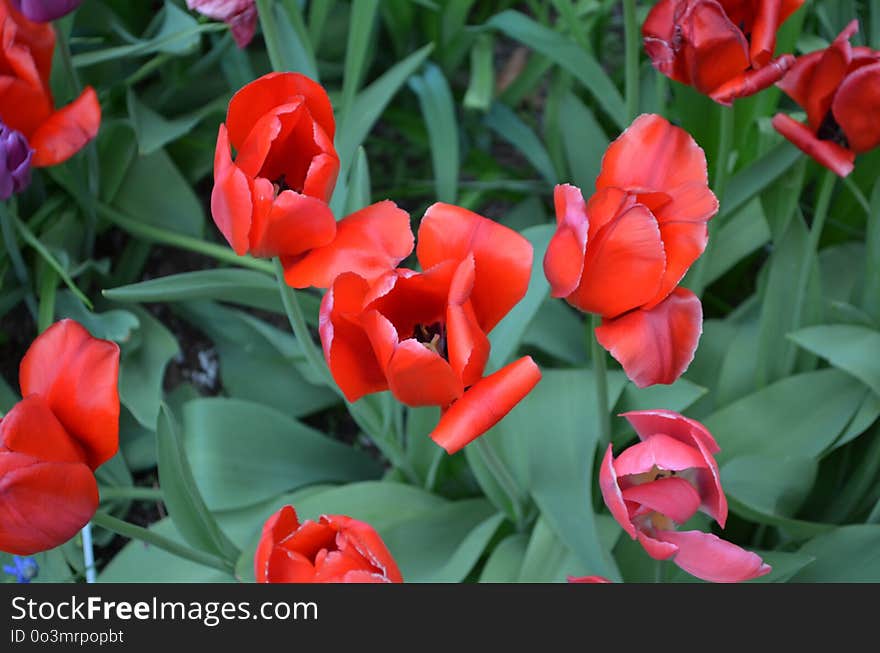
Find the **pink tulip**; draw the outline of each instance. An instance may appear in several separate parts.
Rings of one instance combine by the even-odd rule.
[[[625,450],[614,460],[610,444],[600,468],[600,487],[606,504],[614,517],[630,537],[639,541],[651,557],[657,560],[672,559],[679,567],[698,578],[713,582],[740,582],[768,574],[772,569],[758,556],[711,534],[698,531],[677,531],[676,527],[686,522],[699,510],[710,516],[723,528],[727,519],[728,505],[720,483],[719,471],[714,456],[720,449],[712,436],[702,424],[671,411],[652,410],[631,412],[623,415],[635,429],[641,441]]]
[[[231,30],[234,39],[239,48],[244,48],[249,44],[254,35],[258,16],[254,0],[187,0],[187,8],[196,11],[209,18],[227,23]]]

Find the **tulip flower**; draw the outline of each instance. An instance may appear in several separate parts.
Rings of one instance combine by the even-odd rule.
[[[262,583],[403,583],[403,578],[392,556],[378,534],[370,525],[346,516],[324,515],[316,522],[309,520],[300,522],[294,508],[286,505],[266,521],[254,560],[256,581]]]
[[[244,48],[249,44],[254,35],[258,16],[254,0],[187,0],[187,7],[209,18],[224,22],[229,26],[235,41],[239,48]]]
[[[772,570],[756,555],[711,534],[698,531],[678,531],[675,526],[684,524],[699,510],[710,516],[723,528],[728,514],[727,502],[721,486],[718,467],[713,455],[720,450],[715,440],[703,425],[671,411],[649,410],[623,414],[634,428],[641,441],[625,450],[615,459],[610,444],[601,465],[599,483],[604,500],[612,515],[630,537],[640,542],[650,556],[658,561],[670,559],[685,571],[701,579],[713,582],[740,582],[767,574]]]
[[[609,584],[613,582],[603,576],[587,576],[581,577],[567,576],[567,582],[573,584]]]
[[[672,79],[691,86],[721,104],[728,105],[738,98],[750,96],[777,82],[794,63],[794,56],[786,55],[773,59],[777,32],[782,23],[803,4],[804,0],[661,0],[652,8],[643,26],[645,48],[655,68]]]
[[[36,22],[49,22],[65,16],[78,8],[82,0],[11,0],[13,6],[26,17],[30,20]]]
[[[71,320],[62,320],[48,329],[36,339],[20,363],[20,382],[23,398],[0,421],[0,550],[19,555],[28,555],[53,548],[69,540],[91,519],[97,509],[99,500],[94,471],[116,453],[118,446],[119,399],[118,395],[119,347],[114,343],[93,338],[82,326]]]
[[[430,437],[452,454],[500,421],[540,380],[540,372],[530,357],[525,357],[484,378],[490,347],[487,335],[525,294],[531,272],[532,248],[527,240],[508,228],[462,208],[439,203],[429,208],[420,224],[417,254],[423,272],[404,269],[389,271],[371,283],[358,273],[344,272],[335,278],[321,305],[319,330],[326,359],[334,378],[350,402],[370,393],[387,390],[408,406],[440,406],[444,413]]]
[[[622,365],[626,374],[638,387],[672,383],[687,369],[694,355],[702,329],[702,309],[698,297],[677,285],[705,248],[708,238],[707,221],[718,212],[718,202],[707,183],[707,166],[704,153],[688,133],[656,115],[642,115],[607,149],[593,196],[586,203],[579,189],[568,184],[555,187],[557,229],[545,254],[544,269],[554,297],[564,298],[575,308],[604,317],[595,333],[598,340]]]
[[[880,112],[880,52],[866,47],[852,47],[848,41],[858,30],[858,21],[852,21],[827,49],[802,56],[777,86],[807,111],[807,124],[803,124],[784,114],[777,114],[773,120],[774,127],[797,147],[827,168],[843,178],[852,172],[856,155],[880,147],[880,123],[876,120]]]
[[[94,89],[87,87],[77,99],[62,109],[55,109],[49,83],[55,40],[55,32],[50,24],[33,22],[17,11],[8,0],[0,0],[0,33],[3,37],[0,47],[0,119],[10,129],[20,132],[34,152],[31,164],[36,167],[46,167],[64,162],[85,146],[97,134],[101,118],[101,109]]]
[[[10,198],[13,194],[21,192],[30,184],[31,176],[31,163],[33,152],[23,135],[19,132],[10,129],[0,121],[0,201],[4,201]]]

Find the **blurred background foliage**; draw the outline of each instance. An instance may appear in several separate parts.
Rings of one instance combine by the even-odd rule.
[[[339,512],[370,522],[380,531],[408,581],[562,581],[566,575],[599,574],[626,581],[693,580],[668,563],[656,564],[608,516],[595,485],[597,413],[584,317],[548,294],[540,263],[553,228],[552,185],[572,181],[590,195],[606,147],[626,125],[622,4],[616,0],[488,1],[462,0],[261,0],[262,30],[246,50],[237,49],[226,27],[189,13],[183,1],[86,0],[76,13],[57,24],[71,55],[59,46],[52,81],[59,103],[69,101],[82,83],[96,86],[105,114],[97,143],[64,165],[48,169],[19,200],[16,240],[29,269],[27,280],[14,275],[7,252],[0,253],[0,411],[17,400],[16,366],[41,323],[68,316],[123,346],[121,454],[99,470],[103,511],[208,555],[217,565],[203,564],[97,529],[99,581],[212,581],[253,579],[252,557],[260,525],[279,506],[291,502],[303,517]],[[609,409],[668,408],[705,422],[723,448],[719,460],[732,511],[725,537],[760,552],[775,570],[760,581],[880,581],[880,152],[861,156],[851,178],[822,192],[823,171],[775,133],[769,122],[776,110],[797,111],[775,88],[736,103],[734,143],[729,161],[716,160],[721,106],[655,72],[643,54],[639,66],[638,111],[659,113],[690,131],[707,153],[713,177],[723,165],[729,178],[703,274],[704,331],[695,363],[676,385],[637,390],[619,371],[610,374]],[[383,433],[404,458],[392,468],[355,425],[336,395],[314,378],[287,323],[269,262],[234,256],[209,219],[216,130],[234,91],[272,68],[262,39],[275,39],[284,66],[319,79],[334,100],[342,173],[332,205],[338,217],[387,197],[412,213],[414,224],[434,201],[455,202],[523,232],[536,247],[536,264],[528,296],[493,334],[492,369],[524,351],[538,359],[546,376],[533,393],[487,436],[449,458],[425,436],[438,417],[433,409],[402,409],[384,395],[373,398]],[[777,50],[799,54],[825,47],[854,16],[862,22],[856,43],[880,48],[880,0],[810,0],[782,28]],[[42,581],[82,578],[82,553],[79,539],[37,557]],[[805,255],[814,215],[824,200],[829,215],[817,256]],[[635,438],[622,419],[613,419],[614,443],[621,446]],[[307,318],[315,325],[319,295],[303,295]],[[806,301],[796,309],[797,280],[806,274]],[[653,3],[639,1],[639,24]]]

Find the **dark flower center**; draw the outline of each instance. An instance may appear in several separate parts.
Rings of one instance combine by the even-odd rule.
[[[417,324],[414,330],[414,338],[419,342],[445,359],[448,358],[447,344],[445,327],[442,323],[439,322],[428,325]]]
[[[830,110],[826,115],[818,130],[817,135],[820,140],[832,141],[845,148],[849,148],[848,140],[844,132],[834,117]]]
[[[276,198],[285,190],[294,190],[287,184],[286,179],[284,173],[279,178],[273,181],[274,194]]]

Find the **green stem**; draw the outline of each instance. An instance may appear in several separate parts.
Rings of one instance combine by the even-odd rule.
[[[813,264],[818,254],[818,247],[827,217],[837,177],[836,173],[825,169],[820,185],[812,223],[803,254],[795,288],[794,305],[794,312],[791,324],[791,331],[797,330],[801,326],[805,301]],[[797,350],[793,343],[789,343],[783,368],[789,375],[794,368]]]
[[[256,5],[263,35],[270,63],[274,71],[284,71],[284,57],[282,53],[281,38],[276,26],[276,21],[273,9],[274,0],[256,0]]]
[[[523,508],[524,501],[516,481],[504,463],[498,456],[491,444],[483,437],[476,440],[472,445],[480,456],[483,462],[511,502],[514,515],[514,520],[518,530],[523,531],[525,527]]]
[[[600,451],[604,450],[611,441],[610,428],[610,419],[608,403],[607,365],[604,351],[595,336],[595,330],[601,323],[601,316],[592,315],[590,325],[591,356],[593,363],[599,438]]]
[[[869,217],[872,213],[871,204],[859,188],[851,176],[843,178],[844,183],[850,192],[851,192],[858,203]]]
[[[41,333],[50,327],[54,321],[55,308],[57,289],[57,285],[59,277],[53,269],[49,268],[44,270],[41,281],[40,286],[39,308],[38,312],[37,325],[38,332]]]
[[[16,277],[26,293],[25,298],[26,305],[33,316],[37,317],[37,307],[33,295],[30,283],[30,276],[19,247],[13,227],[16,211],[15,201],[12,200],[8,203],[0,201],[0,230]]]
[[[93,516],[92,521],[96,525],[128,538],[137,539],[157,547],[177,556],[230,574],[234,574],[234,565],[216,556],[193,549],[149,530],[124,521],[100,511]]]
[[[713,190],[721,207],[723,206],[727,183],[729,179],[729,161],[733,145],[735,125],[735,114],[734,107],[728,107],[720,106],[720,110],[718,151],[714,169]],[[701,257],[694,266],[692,275],[689,281],[690,288],[697,296],[701,296],[705,289],[708,267],[714,242],[713,235],[717,233],[720,227],[717,217],[708,223],[708,239],[706,247]]]
[[[640,33],[636,13],[635,0],[623,0],[623,8],[625,31],[625,97],[628,123],[635,119],[639,110],[639,89],[640,85],[639,72],[640,42]]]
[[[274,270],[271,263],[248,256],[239,256],[228,247],[215,244],[143,223],[124,214],[105,204],[99,204],[97,208],[99,213],[102,217],[133,235],[155,242],[202,254],[224,262],[249,268],[271,274]]]
[[[136,486],[127,487],[102,486],[100,489],[100,495],[101,501],[122,500],[164,501],[162,489]]]

